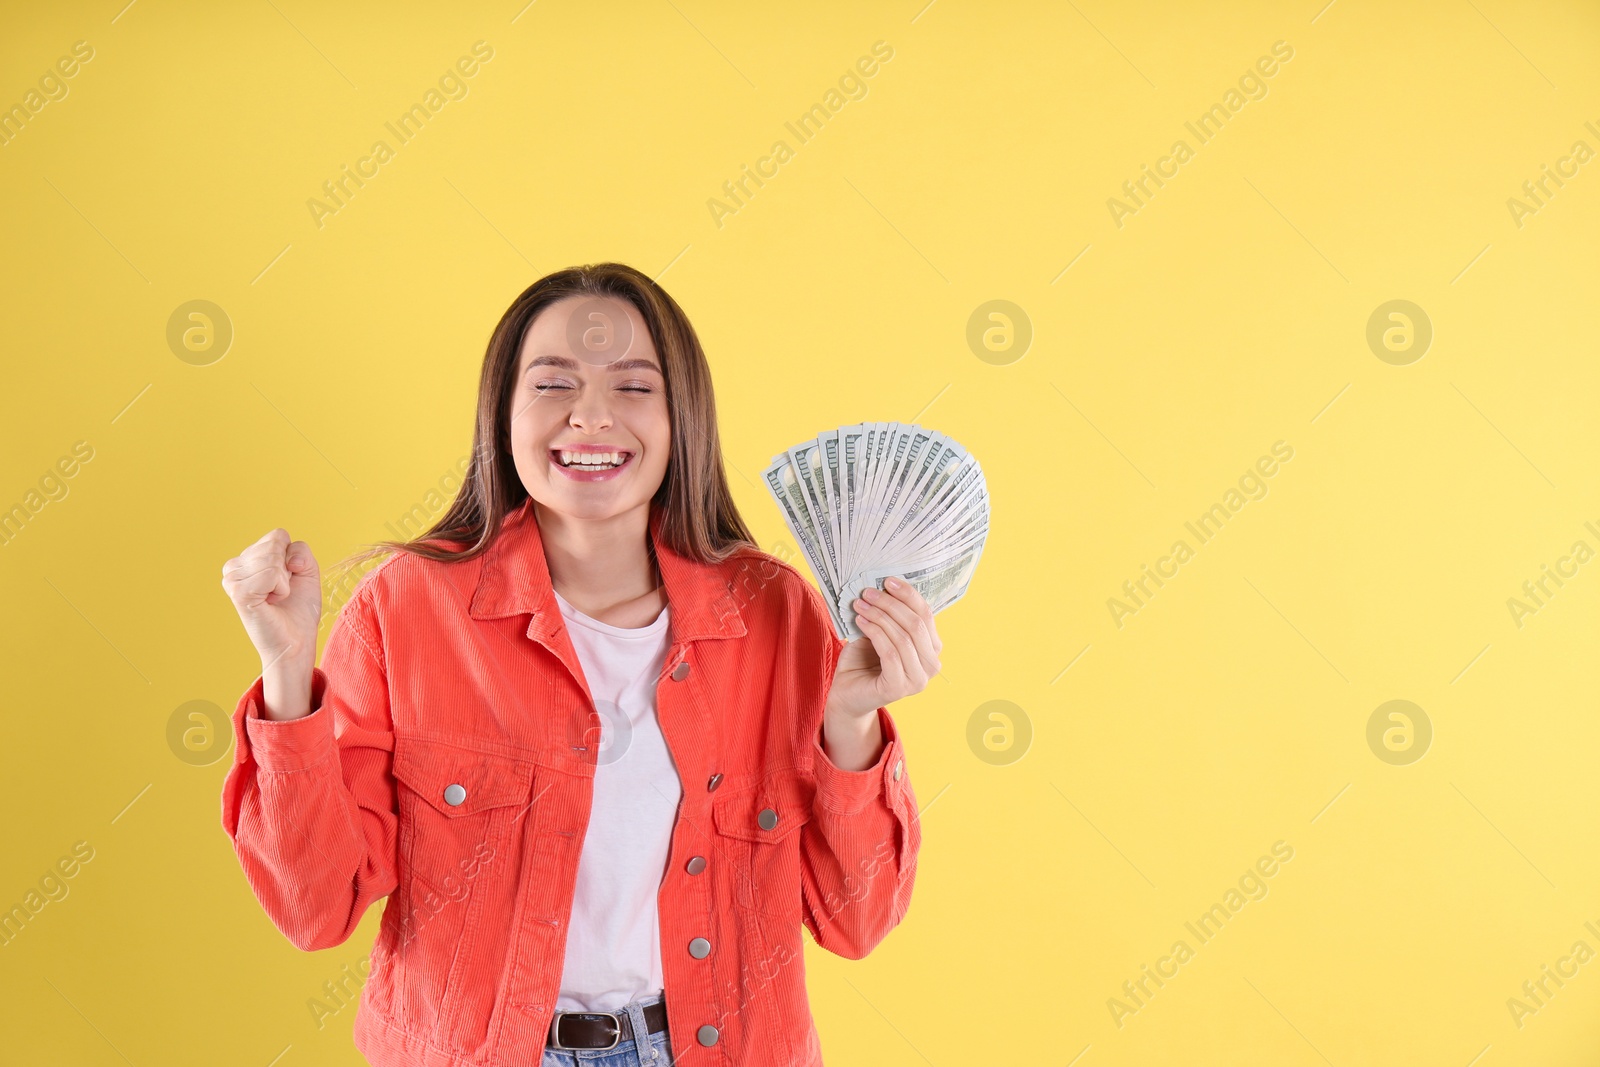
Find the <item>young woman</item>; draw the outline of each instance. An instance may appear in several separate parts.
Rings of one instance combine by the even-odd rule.
[[[724,478],[709,369],[696,334],[678,304],[643,273],[610,262],[551,273],[517,297],[491,336],[481,374],[473,456],[458,496],[438,524],[368,572],[331,629],[320,670],[313,665],[322,597],[318,567],[306,543],[275,529],[223,566],[223,584],[262,660],[262,672],[234,711],[235,757],[225,781],[221,816],[252,890],[272,921],[297,948],[315,951],[344,943],[374,901],[388,896],[354,1022],[355,1045],[377,1067],[496,1067],[703,1064],[802,1065],[822,1062],[803,982],[802,925],[825,950],[860,959],[905,916],[920,842],[917,806],[888,702],[919,692],[939,669],[940,641],[926,601],[894,578],[855,604],[864,638],[838,639],[821,596],[797,570],[755,547]],[[319,1019],[345,1001],[312,1001]]]

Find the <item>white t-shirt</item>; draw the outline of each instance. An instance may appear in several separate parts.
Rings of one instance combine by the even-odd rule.
[[[586,616],[557,593],[556,599],[602,721],[593,792],[593,806],[579,862],[557,1011],[609,1011],[664,989],[657,896],[665,872],[674,820],[682,791],[679,776],[658,724],[655,702],[656,683],[669,646],[669,609],[665,608],[653,623],[641,628],[619,628]]]

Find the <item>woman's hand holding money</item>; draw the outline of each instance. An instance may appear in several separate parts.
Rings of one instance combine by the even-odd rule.
[[[930,606],[911,584],[888,576],[884,590],[869,588],[853,604],[863,636],[846,644],[839,657],[826,704],[823,726],[824,747],[830,760],[842,770],[860,770],[875,762],[882,746],[882,733],[876,712],[877,708],[922,691],[941,667],[939,657],[942,646]]]

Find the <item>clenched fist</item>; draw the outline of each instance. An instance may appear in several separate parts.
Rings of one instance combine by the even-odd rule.
[[[311,681],[321,609],[320,571],[307,543],[290,540],[288,532],[281,528],[271,531],[222,567],[222,586],[231,599],[262,662],[266,718],[293,719],[310,712]]]

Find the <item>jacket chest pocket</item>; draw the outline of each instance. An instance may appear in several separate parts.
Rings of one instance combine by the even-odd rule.
[[[741,906],[763,914],[798,921],[802,911],[801,879],[802,875],[801,829],[811,816],[811,788],[797,773],[787,772],[757,785],[736,788],[714,798],[713,819],[723,853],[734,879],[734,899]]]
[[[509,869],[513,828],[524,823],[533,796],[534,768],[533,762],[438,741],[397,736],[392,770],[398,785],[400,851],[407,869],[400,874],[402,882],[415,877],[449,900],[464,900],[472,882],[489,870]]]

